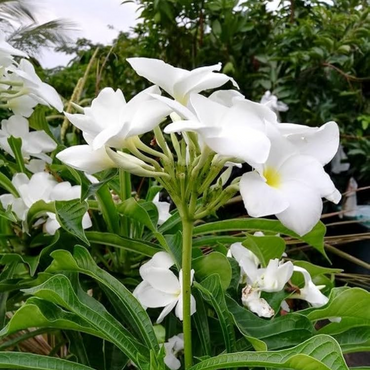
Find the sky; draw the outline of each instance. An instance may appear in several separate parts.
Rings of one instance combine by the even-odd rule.
[[[36,14],[39,22],[42,23],[59,18],[64,18],[73,21],[79,30],[71,33],[72,39],[82,38],[86,38],[96,42],[108,44],[117,36],[119,31],[128,31],[131,27],[135,25],[138,14],[136,5],[129,3],[121,5],[124,0],[33,0],[33,4],[37,10]],[[61,65],[66,65],[72,57],[63,53],[59,53],[49,50],[45,50],[39,59],[43,68],[52,68]],[[112,29],[107,26],[114,26]]]

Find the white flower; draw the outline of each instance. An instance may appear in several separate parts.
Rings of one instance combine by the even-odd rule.
[[[260,104],[245,100],[236,99],[234,104],[231,108],[223,105],[197,94],[191,94],[189,102],[189,106],[196,112],[193,115],[192,111],[169,99],[157,97],[166,102],[178,114],[187,120],[180,121],[176,121],[166,127],[164,131],[167,133],[175,132],[192,131],[199,133],[206,144],[217,153],[224,156],[241,159],[249,163],[264,163],[268,156],[270,148],[270,141],[265,133],[266,130],[265,125],[266,121],[276,121],[276,115],[269,109]]]
[[[178,353],[184,350],[184,342],[183,333],[179,334],[174,336],[168,339],[168,342],[166,342],[162,345],[164,346],[166,355],[164,359],[165,364],[172,370],[178,370],[181,366],[181,362],[177,359]]]
[[[338,151],[340,138],[338,125],[333,120],[320,127],[311,127],[302,125],[286,123],[282,123],[277,126],[279,130],[295,147],[299,149],[300,154],[308,155],[314,157],[323,165],[325,165],[330,162]]]
[[[169,211],[170,207],[170,203],[161,201],[159,201],[159,193],[157,193],[153,200],[153,202],[156,207],[157,208],[159,217],[158,218],[158,225],[161,225],[171,217],[171,215]]]
[[[29,117],[33,114],[33,109],[38,103],[36,100],[31,97],[26,95],[23,95],[16,98],[9,99],[7,102],[7,107],[12,110],[15,115],[19,115],[25,117]]]
[[[14,79],[16,81],[22,81],[23,83],[22,91],[26,94],[29,94],[30,96],[41,104],[54,107],[56,109],[60,112],[63,110],[63,104],[58,94],[55,89],[51,86],[43,82],[36,73],[34,67],[28,60],[22,59],[18,66],[10,66],[9,71],[13,72],[12,76],[9,76],[10,79]]]
[[[302,273],[305,283],[304,287],[300,289],[300,293],[296,293],[290,298],[296,298],[305,300],[309,303],[314,307],[320,307],[326,304],[329,299],[319,290],[326,286],[317,286],[312,282],[312,278],[307,270],[303,268],[298,266],[294,266],[294,271]]]
[[[31,159],[27,164],[26,162],[25,167],[32,173],[42,172],[44,171],[46,166],[46,162],[44,160],[38,159]]]
[[[27,54],[17,49],[16,49],[8,43],[5,39],[5,35],[3,31],[0,31],[0,66],[5,67],[6,67],[13,63],[13,59],[12,56],[28,57]]]
[[[261,291],[248,285],[243,288],[242,293],[242,304],[246,307],[251,311],[255,313],[260,317],[271,318],[275,313],[273,309],[270,306],[265,299],[261,298],[260,299]]]
[[[261,217],[274,214],[283,224],[300,235],[308,233],[320,219],[322,208],[321,198],[324,197],[338,204],[341,197],[330,178],[325,172],[320,162],[313,157],[306,155],[301,155],[296,147],[286,138],[282,136],[273,125],[269,125],[269,135],[272,144],[269,156],[264,164],[254,164],[255,171],[246,173],[242,177],[240,183],[240,191],[247,211],[253,217]]]
[[[161,307],[165,307],[156,321],[160,324],[163,320],[170,312],[174,307],[176,316],[182,321],[183,319],[182,294],[182,272],[180,269],[179,278],[171,271],[168,269],[175,263],[167,252],[157,252],[150,261],[142,266],[139,271],[143,281],[136,288],[133,293],[134,295],[144,307],[154,308]],[[191,315],[196,311],[195,300],[193,296],[191,296]],[[193,279],[194,271],[193,269],[191,273],[192,275],[191,280]]]
[[[103,170],[112,168],[116,168],[117,166],[108,155],[106,152],[106,148],[103,147],[94,151],[91,145],[77,145],[68,148],[58,153],[56,156],[59,160],[65,163],[71,167],[89,174],[93,174],[99,172]]]
[[[42,200],[47,203],[57,200],[67,200],[78,199],[81,194],[81,188],[79,185],[73,186],[68,182],[63,182],[59,183],[49,174],[45,172],[35,173],[30,179],[24,174],[22,173],[17,174],[13,177],[12,182],[20,197],[16,198],[11,194],[5,194],[0,196],[0,200],[4,209],[8,209],[9,205],[20,220],[26,221],[28,211],[35,202]],[[60,226],[54,213],[47,212],[47,219],[43,229],[52,236],[55,232]],[[88,213],[86,212],[82,221],[82,226],[86,228],[90,227],[92,224]]]
[[[216,88],[231,80],[234,86],[238,87],[235,81],[230,77],[224,74],[213,72],[221,70],[221,63],[211,66],[197,68],[191,71],[174,67],[160,60],[147,58],[129,58],[128,61],[137,74],[144,77],[154,84],[159,86],[180,103],[186,105],[191,92],[192,93],[198,93],[204,90]]]
[[[26,220],[28,209],[35,203],[40,200],[49,201],[51,192],[57,183],[52,176],[45,172],[33,174],[30,180],[24,173],[19,173],[13,176],[12,182],[20,197],[17,198],[10,194],[5,194],[0,196],[0,201],[5,209],[10,205],[13,211],[21,221]]]
[[[247,280],[248,271],[248,267],[251,263],[256,268],[259,266],[260,262],[256,255],[245,247],[240,243],[235,243],[231,245],[227,255],[228,257],[232,257],[238,262],[241,269],[240,273],[241,273],[240,283],[245,283]]]
[[[25,158],[29,158],[31,156],[37,157],[50,163],[51,161],[49,157],[44,154],[53,151],[57,146],[56,142],[44,131],[41,130],[37,131],[29,131],[29,124],[27,119],[19,115],[15,115],[6,120],[1,121],[2,127],[0,131],[0,147],[13,156],[15,156],[8,142],[8,138],[13,137],[22,139],[22,154]]]
[[[94,150],[100,149],[105,145],[120,149],[124,147],[124,143],[127,138],[143,134],[150,131],[155,127],[170,113],[170,109],[164,104],[156,99],[153,99],[150,94],[159,94],[160,92],[158,88],[154,86],[143,91],[137,95],[127,103],[121,90],[114,91],[112,88],[104,88],[92,102],[92,106],[84,109],[84,114],[74,114],[64,113],[74,126],[83,131],[83,135],[87,143],[91,145]]]

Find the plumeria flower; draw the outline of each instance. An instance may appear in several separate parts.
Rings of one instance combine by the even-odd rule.
[[[57,146],[56,142],[42,130],[29,132],[29,124],[27,119],[19,115],[15,115],[6,120],[1,121],[0,140],[0,144],[1,148],[14,157],[14,154],[8,142],[8,138],[13,137],[22,139],[22,155],[27,159],[31,156],[41,159],[50,163],[51,159],[45,154],[54,150]]]
[[[240,283],[247,283],[248,266],[250,266],[250,262],[256,269],[260,264],[260,262],[256,255],[248,249],[241,244],[243,243],[235,243],[230,246],[227,255],[228,257],[232,257],[239,263],[241,276],[240,279]],[[248,260],[248,262],[245,261]]]
[[[8,66],[14,62],[12,56],[18,56],[28,58],[27,54],[15,48],[8,43],[5,38],[5,33],[2,31],[0,31],[0,66],[4,67]]]
[[[179,279],[169,268],[175,263],[168,253],[164,252],[157,252],[150,261],[143,265],[141,267],[139,271],[143,280],[136,288],[133,293],[140,303],[146,308],[151,308],[164,307],[164,308],[157,320],[157,323],[161,323],[166,316],[175,308],[175,314],[181,321],[183,320],[182,289],[182,271],[179,272]],[[195,299],[191,295],[191,314],[195,313],[196,309]],[[194,271],[193,269],[191,273],[192,275],[191,280],[193,279]]]
[[[271,307],[266,300],[260,297],[261,293],[260,290],[249,285],[246,285],[242,291],[242,302],[243,306],[247,307],[251,312],[256,313],[260,317],[271,318],[275,313]]]
[[[326,286],[317,286],[312,282],[312,278],[307,270],[303,268],[298,266],[294,266],[294,271],[302,274],[305,282],[304,287],[299,289],[300,293],[296,293],[290,298],[296,298],[305,300],[309,303],[314,307],[320,307],[326,304],[329,299],[319,290]]]
[[[213,73],[221,70],[221,63],[211,66],[197,68],[191,71],[174,67],[158,59],[142,58],[128,58],[127,60],[138,75],[142,76],[154,84],[159,86],[180,103],[186,105],[191,93],[198,93],[205,90],[216,88],[225,84],[226,82],[231,81],[235,87],[238,87],[237,83],[230,77],[221,73]]]
[[[18,66],[10,66],[8,70],[13,73],[7,77],[16,82],[23,81],[23,86],[20,91],[25,95],[29,95],[30,96],[42,105],[51,106],[58,110],[61,113],[63,109],[63,104],[58,94],[55,89],[51,86],[43,82],[36,73],[34,67],[28,60],[22,59]]]
[[[177,370],[181,367],[181,363],[178,359],[177,357],[184,349],[184,342],[183,333],[174,336],[168,339],[168,342],[166,342],[162,345],[164,346],[166,355],[165,356],[164,361],[168,368],[172,370]]]
[[[35,202],[42,200],[47,203],[57,200],[70,200],[80,198],[81,192],[81,188],[79,185],[73,186],[68,182],[63,182],[59,183],[49,174],[45,172],[35,173],[30,179],[25,174],[21,173],[17,174],[13,177],[12,182],[20,197],[15,197],[11,194],[5,194],[0,196],[0,201],[4,209],[11,207],[13,211],[22,222],[26,220],[28,211]],[[60,226],[54,213],[47,212],[47,218],[46,223],[44,223],[44,231],[54,236],[56,230],[61,227]],[[86,229],[92,225],[88,213],[83,216],[82,224]],[[42,224],[43,222],[39,220],[36,224]]]
[[[171,217],[171,215],[169,211],[170,207],[170,203],[162,201],[159,201],[159,197],[160,195],[161,194],[157,193],[153,200],[153,202],[156,207],[157,208],[159,217],[158,218],[158,225],[161,225]]]
[[[245,100],[236,100],[232,107],[228,107],[211,100],[198,94],[192,94],[189,103],[195,113],[194,115],[189,108],[181,107],[175,102],[168,102],[171,106],[184,120],[174,122],[166,127],[164,131],[167,133],[193,131],[199,133],[203,140],[212,150],[221,155],[228,157],[241,159],[249,163],[264,163],[268,156],[270,148],[270,141],[265,133],[265,122],[270,120],[275,121],[277,116],[269,109],[260,104]]]
[[[89,174],[93,174],[107,169],[116,168],[117,166],[115,162],[110,158],[106,151],[105,147],[95,150],[89,145],[77,145],[68,148],[60,152],[55,157],[64,163],[65,163],[71,167]]]
[[[0,196],[0,200],[4,208],[7,209],[9,205],[20,220],[25,221],[26,219],[29,208],[35,203],[40,200],[49,201],[52,190],[58,183],[56,181],[51,175],[45,172],[35,173],[30,179],[25,174],[21,173],[15,174],[13,177],[12,182],[20,197],[19,198],[15,197],[11,194],[5,194]]]
[[[153,99],[150,94],[160,94],[159,90],[155,85],[143,91],[137,95],[127,103],[120,88],[115,91],[111,88],[104,88],[92,102],[91,107],[83,108],[85,114],[65,114],[72,124],[83,131],[83,135],[87,143],[91,145],[94,150],[100,149],[105,145],[119,149],[124,148],[126,139],[149,132],[159,124],[171,111],[166,105],[156,99]]]
[[[65,181],[66,182],[61,182],[54,186],[51,192],[49,197],[50,201],[66,201],[75,199],[79,199],[81,195],[81,186],[79,185],[72,186],[70,183]],[[44,229],[49,235],[54,235],[56,231],[61,227],[54,213],[47,212],[48,217],[44,225]],[[89,215],[87,211],[82,218],[82,225],[83,229],[91,228],[92,223]]]
[[[39,172],[43,172],[45,170],[46,166],[47,163],[44,160],[40,159],[32,159],[26,163],[25,162],[25,167],[32,173],[34,174]]]
[[[247,211],[253,217],[261,217],[269,215],[275,215],[286,226],[300,235],[306,234],[316,225],[320,218],[322,210],[322,203],[321,198],[325,196],[328,200],[338,203],[341,197],[330,178],[325,172],[321,163],[314,157],[300,154],[298,149],[286,138],[279,133],[275,126],[269,125],[269,136],[272,144],[270,153],[265,163],[254,165],[255,170],[244,174],[240,182],[240,191]]]
[[[307,155],[314,157],[323,165],[325,165],[330,162],[338,151],[340,138],[338,125],[333,120],[320,127],[311,127],[302,125],[286,123],[282,123],[277,126],[279,130],[295,147],[299,149],[300,154]]]
[[[6,104],[8,109],[12,110],[15,115],[19,115],[27,118],[31,116],[33,112],[33,108],[39,103],[36,100],[31,97],[26,95],[23,95],[16,98],[9,99]]]

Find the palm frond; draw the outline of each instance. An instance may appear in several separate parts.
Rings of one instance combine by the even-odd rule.
[[[18,0],[0,0],[0,19],[3,20],[22,22],[28,22],[26,21],[36,22],[34,14],[34,7],[30,3],[30,1]]]
[[[33,23],[29,25],[21,26],[8,36],[8,40],[13,46],[28,53],[29,55],[34,56],[39,54],[41,48],[45,47],[47,48],[60,46],[70,42],[71,39],[68,33],[77,29],[75,23],[65,19],[57,19],[59,20],[54,20],[41,24],[37,24]]]

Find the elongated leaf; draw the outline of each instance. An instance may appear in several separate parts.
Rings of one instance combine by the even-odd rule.
[[[218,236],[208,236],[196,237],[193,241],[193,248],[196,248],[210,246],[210,247],[217,246],[220,244],[228,244],[230,245],[237,242],[242,242],[245,240],[245,236],[241,237],[227,236],[222,235]]]
[[[71,330],[83,332],[107,339],[101,331],[95,329],[91,324],[77,315],[63,310],[60,307],[53,303],[36,297],[32,297],[27,300],[27,303],[17,310],[6,327],[1,330],[0,335],[2,337],[18,332],[18,331],[35,327],[40,328],[49,328]]]
[[[72,287],[71,283],[65,275],[55,275],[44,283],[36,287],[25,290],[25,293],[35,295],[35,296],[59,305],[69,310],[86,321],[97,330],[103,332],[101,333],[119,348],[136,364],[142,359],[148,359],[148,352],[147,348],[139,344],[128,330],[123,327],[113,316],[109,314],[103,306],[97,301],[85,293],[81,293],[77,296]]]
[[[207,312],[205,305],[200,293],[196,290],[194,290],[193,294],[196,301],[196,311],[192,318],[195,324],[196,332],[198,335],[203,349],[202,354],[210,356],[212,354],[211,349],[211,340]]]
[[[10,210],[8,210],[4,211],[0,210],[0,217],[12,222],[16,223],[18,221],[16,217],[12,211]]]
[[[225,294],[222,288],[219,275],[214,274],[210,276],[203,280],[201,284],[197,283],[194,283],[195,288],[199,290],[206,301],[213,307],[217,314],[220,324],[227,352],[233,352],[235,349],[235,334],[232,319],[230,314],[227,308],[225,298]]]
[[[229,297],[226,297],[227,306],[234,319],[235,324],[243,335],[256,338],[264,341],[267,345],[269,349],[278,349],[290,347],[298,344],[314,335],[315,331],[311,322],[305,316],[294,313],[274,318],[267,320],[260,318],[247,309],[242,307]]]
[[[321,329],[319,333],[332,334],[338,334],[354,327],[370,325],[370,293],[360,288],[353,288],[349,289],[339,289],[337,294],[337,289],[333,289],[329,302],[324,307],[302,311],[310,320],[314,321],[332,318],[341,318],[340,322],[333,322]]]
[[[90,367],[80,364],[62,359],[45,356],[37,355],[28,353],[10,352],[0,352],[0,368],[5,369],[21,369],[44,370],[95,370]]]
[[[89,253],[86,248],[77,245],[74,249],[73,256],[70,252],[63,250],[59,250],[52,252],[51,256],[55,259],[47,270],[48,272],[65,271],[81,272],[92,277],[101,283],[114,294],[115,299],[124,311],[126,320],[124,321],[131,326],[141,337],[140,339],[144,341],[147,346],[157,351],[159,350],[158,342],[150,319],[146,312],[141,305],[126,287],[106,271],[98,267]]]
[[[195,271],[196,280],[201,281],[213,274],[218,274],[220,278],[221,285],[223,290],[225,290],[229,287],[232,273],[230,264],[226,256],[218,252],[214,252],[207,255],[196,258],[193,262],[193,267]]]
[[[6,177],[6,175],[1,172],[0,173],[0,187],[7,191],[9,193],[16,197],[19,197],[19,195],[16,189],[12,183],[11,180]]]
[[[281,234],[293,237],[299,240],[301,240],[312,246],[326,256],[324,248],[324,239],[326,228],[324,224],[320,222],[314,227],[312,231],[302,237],[285,227],[280,221],[265,219],[251,219],[234,219],[214,222],[201,225],[194,228],[194,236],[215,233],[234,231],[256,231],[271,232],[277,234]]]
[[[190,368],[190,370],[212,370],[232,368],[259,367],[264,367],[300,370],[349,370],[341,353],[339,345],[332,337],[325,335],[318,335],[293,348],[279,351],[261,352],[242,352],[229,354],[225,354],[205,360]]]
[[[260,261],[263,267],[266,267],[271,259],[275,259],[276,258],[280,259],[285,250],[285,243],[283,239],[279,237],[275,236],[257,236],[247,235],[245,240],[242,244],[256,255]]]
[[[112,198],[112,195],[109,190],[107,183],[101,187],[99,189],[96,193],[96,197],[98,201],[99,207],[107,226],[109,232],[118,234],[119,230],[119,219],[117,209],[115,204]]]
[[[65,230],[78,238],[85,243],[89,245],[89,242],[85,235],[82,225],[82,219],[88,208],[87,202],[82,202],[79,200],[71,200],[67,201],[55,201],[55,207],[56,215],[57,219],[60,224]]]
[[[152,231],[155,232],[158,218],[158,210],[155,215],[157,216],[152,219],[147,209],[133,198],[129,198],[122,203],[117,207],[118,211],[125,216],[133,219],[141,224],[145,225],[147,227]],[[150,204],[155,207],[151,209],[157,208],[155,206],[151,201]]]
[[[11,136],[7,140],[16,160],[19,171],[20,172],[27,173],[27,171],[24,163],[24,159],[22,153],[22,139]]]
[[[6,254],[0,254],[1,259],[0,261],[0,265],[6,265],[11,263],[12,262],[17,261],[15,262],[26,264],[30,271],[30,275],[32,276],[34,275],[39,262],[39,256],[28,256],[22,255],[15,253],[8,253]]]
[[[343,353],[348,353],[359,352],[370,351],[370,326],[366,326],[362,327],[356,327],[349,330],[340,334],[333,336],[338,342],[342,349]]]
[[[90,231],[86,231],[85,234],[88,240],[92,243],[111,246],[124,249],[129,251],[151,257],[156,253],[160,251],[160,247],[155,244],[147,242],[124,237],[120,236],[110,233]]]

